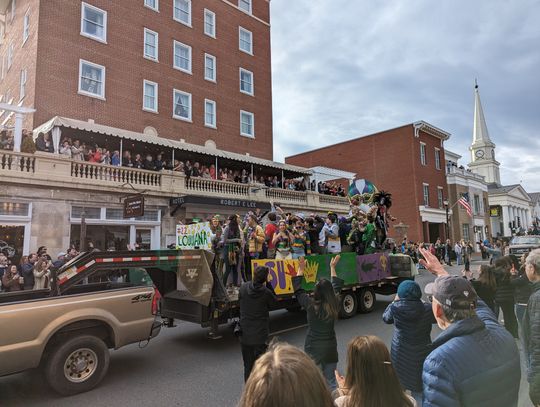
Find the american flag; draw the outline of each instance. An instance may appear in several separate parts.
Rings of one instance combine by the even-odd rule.
[[[469,195],[468,193],[464,193],[460,199],[459,198],[458,202],[467,212],[470,217],[474,216],[473,215],[472,207],[471,206],[469,202]]]

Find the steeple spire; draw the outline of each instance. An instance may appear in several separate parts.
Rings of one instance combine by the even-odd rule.
[[[483,111],[479,93],[478,84],[475,78],[475,96],[474,119],[473,140],[473,144],[486,143],[491,143]]]

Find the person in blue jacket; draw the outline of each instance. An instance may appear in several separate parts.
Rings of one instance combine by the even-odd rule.
[[[433,350],[427,357],[423,366],[423,407],[517,407],[521,375],[519,352],[514,339],[510,333],[498,323],[493,312],[478,297],[470,282],[464,278],[449,275],[434,256],[426,250],[420,249],[424,259],[420,261],[429,271],[438,276],[434,283],[428,284],[425,289],[432,302],[432,310],[438,325],[443,331],[433,342]]]
[[[398,287],[396,298],[386,309],[383,315],[383,321],[388,324],[395,324],[391,347],[391,359],[402,386],[411,393],[420,406],[422,401],[422,369],[425,358],[431,352],[431,334],[432,326],[436,321],[433,315],[431,304],[422,302],[421,298],[422,294],[421,288],[416,282],[409,280],[404,280]]]

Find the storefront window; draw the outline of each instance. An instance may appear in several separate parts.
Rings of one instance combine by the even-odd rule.
[[[86,220],[87,219],[100,219],[101,215],[101,209],[102,208],[73,206],[72,209],[71,213],[71,217],[74,218],[80,219],[82,215],[83,211],[84,211]]]
[[[14,264],[18,264],[20,259],[22,255],[24,242],[24,226],[20,226],[4,225],[0,224],[0,252],[4,253]]]
[[[0,202],[0,216],[29,216],[29,203],[7,202]]]
[[[86,248],[93,247],[102,251],[119,250],[127,250],[129,242],[129,226],[103,225],[86,225]],[[80,225],[71,225],[71,243],[80,248],[80,233],[81,229]]]

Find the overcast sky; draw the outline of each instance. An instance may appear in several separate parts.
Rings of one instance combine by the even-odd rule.
[[[501,164],[502,183],[522,183],[529,192],[540,191],[540,0],[448,0],[444,1],[422,0],[393,1],[351,0],[271,0],[273,77],[274,155],[279,162],[286,156],[420,120],[426,121],[452,134],[445,148],[463,155],[462,164],[468,164],[470,160],[468,149],[472,139],[474,100],[474,78],[478,78],[479,87],[490,136],[497,145],[497,156]]]

